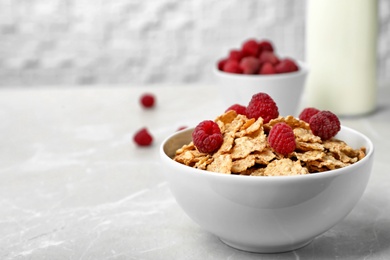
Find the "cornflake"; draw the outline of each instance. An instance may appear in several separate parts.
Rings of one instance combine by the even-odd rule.
[[[245,115],[237,114],[234,110],[230,110],[214,119],[220,129],[223,136],[223,143],[219,149],[212,154],[202,153],[198,151],[195,145],[191,142],[178,149],[173,159],[178,162],[188,166],[204,170],[226,174],[257,176],[275,176],[302,175],[338,169],[353,164],[365,157],[366,152],[365,147],[358,149],[354,149],[348,145],[343,141],[333,138],[329,140],[322,141],[320,137],[316,136],[311,132],[309,124],[292,116],[279,117],[264,124],[262,118],[254,119],[248,119]],[[296,142],[296,147],[295,151],[286,156],[279,154],[272,150],[267,141],[267,135],[272,127],[281,122],[288,124],[293,130]]]

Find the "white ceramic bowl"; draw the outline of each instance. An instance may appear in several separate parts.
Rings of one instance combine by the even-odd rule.
[[[303,62],[298,60],[299,71],[289,73],[266,75],[249,75],[228,73],[221,71],[216,67],[214,67],[214,74],[217,80],[218,92],[221,96],[224,105],[228,107],[236,103],[247,106],[252,96],[260,92],[264,92],[270,95],[276,103],[279,109],[279,114],[283,116],[292,115],[297,115],[304,90],[305,81],[308,73],[308,66]]]
[[[165,177],[177,202],[188,216],[206,230],[216,235],[225,243],[235,248],[247,251],[266,253],[282,252],[296,249],[306,245],[316,237],[328,230],[345,217],[354,207],[364,192],[367,185],[372,167],[374,148],[372,143],[365,135],[343,126],[337,137],[345,141],[354,148],[367,147],[367,156],[351,166],[331,171],[307,175],[289,176],[277,176],[269,177],[229,175],[205,171],[189,167],[176,162],[171,159],[177,149],[183,145],[190,142],[193,129],[183,130],[172,135],[163,142],[160,148],[160,153]]]

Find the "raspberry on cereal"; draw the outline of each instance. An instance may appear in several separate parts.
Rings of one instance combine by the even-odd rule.
[[[198,124],[195,128],[192,134],[193,143],[200,152],[205,153],[212,153],[220,148],[223,142],[223,136],[217,123],[213,121],[209,120],[205,120]]]
[[[242,74],[242,70],[239,65],[239,63],[235,60],[229,60],[224,64],[223,69],[224,72],[239,74]]]
[[[295,150],[296,146],[295,138],[294,133],[291,127],[285,123],[281,122],[273,126],[270,131],[268,137],[268,142],[271,148],[276,152],[285,155],[287,155],[291,153]]]
[[[318,136],[323,140],[328,140],[335,136],[340,130],[341,129],[340,125],[340,121],[336,115],[329,111],[321,111],[316,114],[310,118],[309,124],[312,131],[314,135]]]
[[[151,134],[149,133],[148,129],[144,127],[137,131],[133,137],[134,142],[139,146],[150,146],[152,143],[153,142],[153,138]]]
[[[308,107],[304,109],[303,109],[299,116],[299,119],[304,121],[308,123],[309,123],[311,117],[318,113],[319,111],[320,113],[320,110],[316,108],[312,107]]]
[[[151,108],[153,107],[155,103],[155,99],[154,95],[149,93],[147,93],[143,94],[140,98],[140,101],[141,105],[145,108]]]
[[[260,63],[258,59],[254,57],[250,56],[242,59],[240,63],[240,67],[243,72],[243,74],[257,74],[257,71],[258,73],[260,67]]]
[[[266,75],[276,74],[276,72],[275,68],[271,63],[267,62],[265,62],[261,67],[260,71],[259,69],[259,74]]]
[[[268,94],[260,92],[260,93],[253,95],[252,98],[247,107],[246,114],[248,118],[253,118],[258,119],[259,117],[263,117],[264,123],[268,123],[271,119],[277,118],[279,115],[278,107],[274,101]]]
[[[226,109],[225,112],[229,111],[230,110],[234,110],[237,114],[246,115],[246,107],[242,105],[238,104],[233,104],[233,105]]]

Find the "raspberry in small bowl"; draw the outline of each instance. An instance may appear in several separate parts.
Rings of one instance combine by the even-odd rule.
[[[280,114],[284,116],[289,115],[297,116],[297,112],[303,95],[305,82],[308,74],[308,66],[302,61],[296,60],[292,58],[277,54],[275,46],[269,40],[261,40],[249,39],[243,43],[240,48],[231,50],[227,55],[219,60],[213,70],[217,81],[218,91],[225,105],[238,104],[244,104],[248,102],[255,93],[264,92],[270,95],[278,104]]]

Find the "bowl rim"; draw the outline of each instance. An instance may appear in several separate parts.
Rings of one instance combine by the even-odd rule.
[[[176,136],[185,132],[189,132],[194,130],[194,127],[184,129],[176,132],[170,135],[164,139],[160,146],[160,157],[163,161],[180,168],[178,169],[183,169],[183,174],[198,174],[201,176],[208,176],[218,178],[236,179],[242,181],[248,181],[252,182],[257,181],[300,181],[307,180],[315,178],[324,178],[335,177],[339,175],[346,174],[345,172],[348,168],[348,170],[352,170],[358,167],[362,164],[367,163],[369,159],[373,156],[375,148],[373,142],[364,134],[354,129],[342,125],[341,129],[351,132],[361,138],[367,143],[366,148],[366,156],[358,162],[352,164],[345,167],[328,171],[309,174],[301,175],[275,176],[253,176],[230,174],[226,174],[204,170],[194,168],[180,163],[175,161],[165,153],[164,148],[165,144],[171,139]]]
[[[274,80],[278,79],[279,80],[282,78],[292,78],[297,77],[308,74],[309,70],[308,64],[303,61],[294,59],[298,64],[299,70],[294,72],[277,74],[262,75],[260,74],[237,74],[224,72],[218,69],[218,65],[213,65],[213,71],[215,75],[222,77],[230,78],[233,79],[233,78],[238,79],[236,78],[252,80],[257,79],[257,80],[261,79]]]

